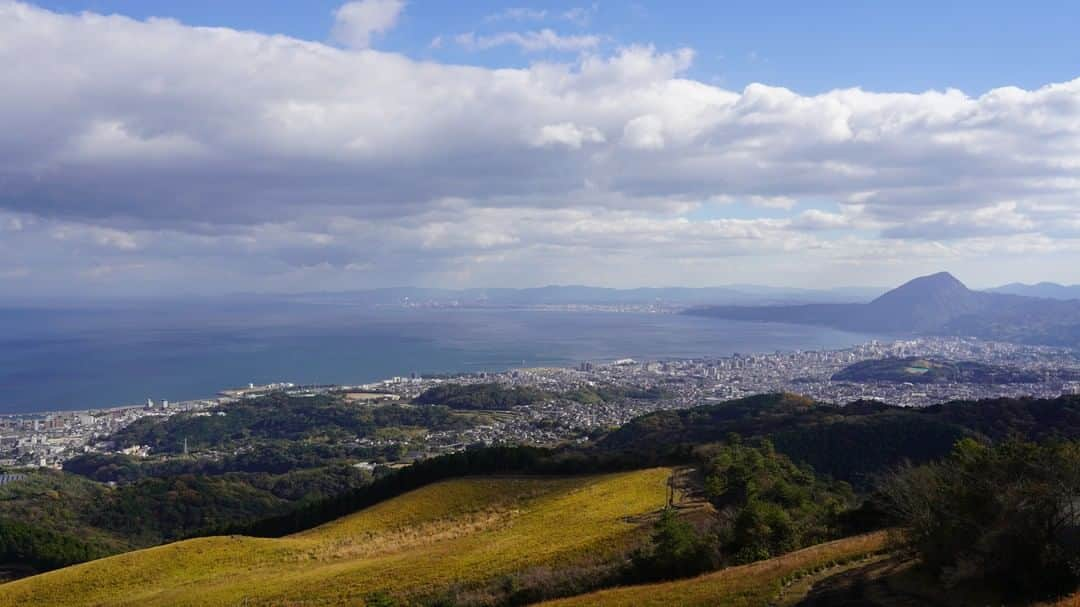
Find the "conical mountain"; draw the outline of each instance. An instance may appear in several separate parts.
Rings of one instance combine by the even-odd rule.
[[[786,306],[762,306],[756,307],[716,306],[692,310],[688,313],[736,319],[824,325],[852,331],[889,334],[925,334],[946,331],[952,334],[953,329],[946,326],[961,319],[970,324],[971,319],[980,319],[1024,307],[1032,298],[970,290],[947,271],[913,279],[866,304],[813,304]]]
[[[960,316],[981,312],[993,306],[995,297],[989,294],[970,290],[963,283],[946,271],[914,279],[882,295],[867,305],[860,315],[867,325],[871,325],[878,330],[923,332],[937,328]]]

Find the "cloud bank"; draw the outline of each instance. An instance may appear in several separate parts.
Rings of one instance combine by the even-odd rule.
[[[55,13],[18,2],[0,2],[0,241],[0,285],[46,291],[109,289],[162,290],[182,284],[205,288],[305,289],[420,283],[456,285],[586,282],[600,284],[719,284],[768,275],[778,282],[873,282],[939,266],[983,268],[995,257],[1057,255],[1063,271],[1075,265],[1080,233],[1080,79],[1029,90],[1005,87],[975,97],[956,90],[888,94],[848,88],[810,96],[760,83],[731,91],[686,77],[694,52],[631,44],[609,53],[591,52],[595,44],[575,43],[576,59],[507,70],[437,63],[372,49],[372,37],[393,27],[404,5],[397,0],[346,3],[337,13],[333,39],[348,48],[254,32],[188,26],[172,20]]]

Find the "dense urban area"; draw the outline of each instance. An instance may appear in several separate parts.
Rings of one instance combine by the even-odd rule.
[[[359,438],[354,441],[367,448],[402,442],[401,458],[412,459],[460,449],[467,445],[508,443],[546,445],[587,439],[591,431],[614,427],[654,410],[683,408],[760,393],[794,392],[821,401],[839,403],[874,399],[897,405],[917,407],[945,401],[1024,396],[1047,397],[1080,393],[1080,358],[1070,349],[1030,346],[956,338],[920,338],[889,342],[872,342],[841,350],[777,352],[769,354],[739,354],[718,358],[656,361],[617,360],[602,363],[585,361],[575,368],[521,368],[501,372],[432,377],[397,377],[358,386],[311,386],[283,383],[224,390],[213,398],[173,403],[150,400],[144,405],[92,410],[0,416],[0,465],[58,467],[72,457],[85,453],[122,451],[106,439],[115,432],[145,417],[166,417],[185,412],[198,416],[228,415],[228,405],[278,392],[295,397],[333,395],[357,407],[393,403],[408,407],[426,406],[411,401],[427,390],[443,384],[488,384],[533,388],[553,396],[495,412],[464,429],[433,431],[422,437]],[[917,381],[926,361],[962,361],[1010,371],[1020,381]],[[913,381],[840,379],[836,374],[862,361],[923,359],[907,369]],[[610,398],[576,398],[575,391],[592,385],[629,389]],[[128,455],[145,456],[152,451],[148,446],[128,446],[121,450]]]

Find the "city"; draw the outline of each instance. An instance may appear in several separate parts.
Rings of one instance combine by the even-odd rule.
[[[917,407],[948,401],[1022,396],[1047,397],[1080,393],[1080,357],[1070,349],[1031,346],[958,338],[918,338],[887,342],[874,341],[847,349],[739,355],[719,358],[655,361],[617,360],[606,362],[583,361],[575,368],[519,368],[501,372],[432,377],[396,377],[377,382],[353,386],[282,383],[223,390],[217,397],[181,402],[147,400],[146,405],[95,410],[0,416],[0,465],[59,467],[69,458],[85,453],[113,451],[106,437],[137,420],[148,416],[165,417],[181,413],[210,416],[213,407],[218,415],[227,415],[228,404],[280,392],[299,397],[321,394],[339,395],[356,407],[391,403],[408,407],[409,401],[428,389],[444,383],[469,384],[490,383],[543,390],[554,397],[506,411],[488,413],[483,422],[462,430],[431,432],[422,438],[358,438],[356,444],[373,447],[399,444],[405,461],[457,450],[473,444],[515,444],[556,445],[563,442],[587,440],[591,432],[611,428],[654,410],[692,407],[762,393],[793,392],[824,402],[841,404],[870,398],[895,405]],[[1034,383],[935,383],[835,381],[831,377],[842,369],[860,361],[907,357],[976,362],[1025,371],[1043,379]],[[655,398],[624,398],[582,403],[570,396],[577,388],[607,386],[657,391]],[[129,447],[124,452],[141,457],[151,454],[147,448]]]

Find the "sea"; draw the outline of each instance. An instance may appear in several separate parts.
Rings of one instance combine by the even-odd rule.
[[[146,403],[146,399],[178,401],[211,397],[224,388],[283,381],[301,384],[356,384],[413,374],[501,371],[519,367],[574,366],[583,361],[604,362],[625,358],[644,360],[714,357],[778,351],[836,349],[869,341],[873,337],[816,327],[768,323],[749,323],[667,313],[464,308],[389,308],[331,303],[268,303],[241,301],[224,304],[147,302],[103,306],[0,309],[0,414],[90,409]]]

